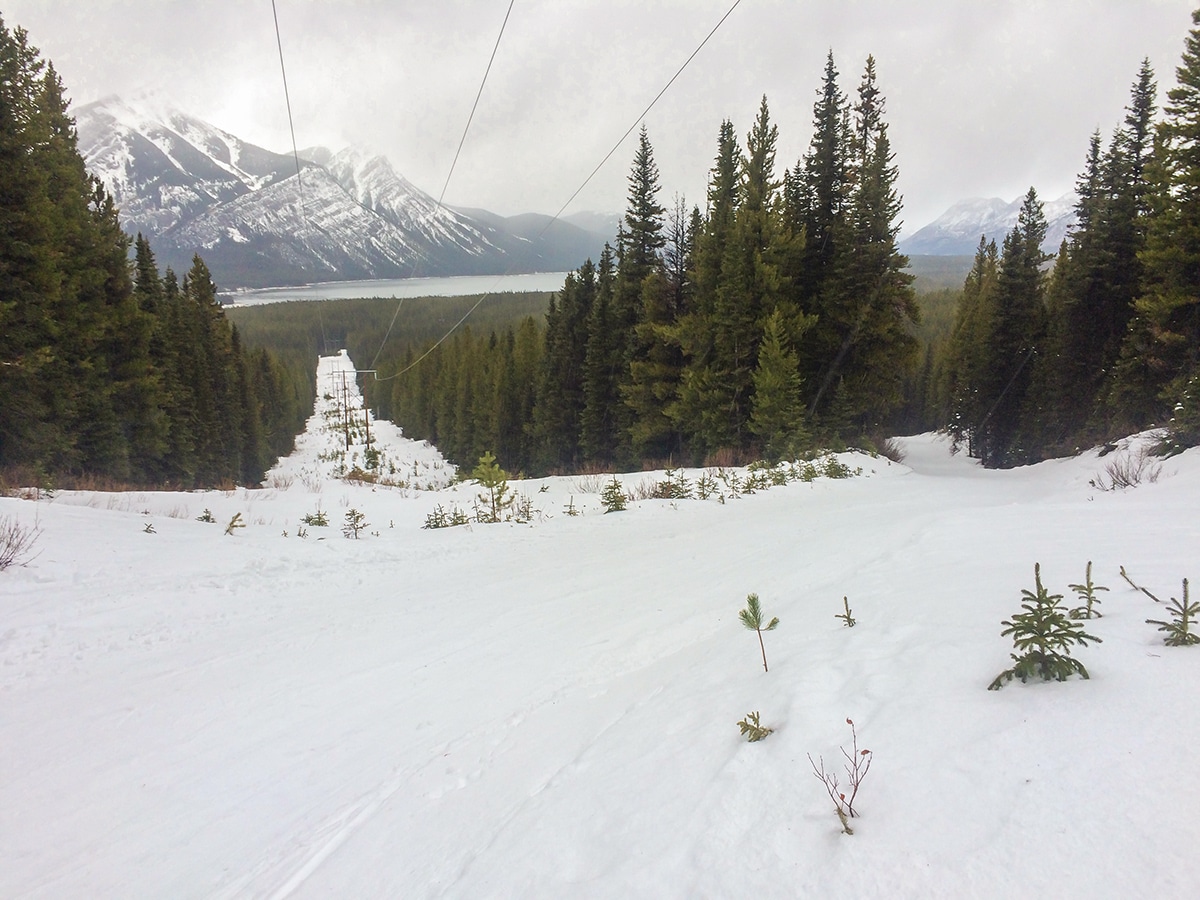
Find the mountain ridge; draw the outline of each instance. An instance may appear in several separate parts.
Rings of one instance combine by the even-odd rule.
[[[82,107],[75,115],[80,152],[89,171],[104,183],[118,207],[123,228],[150,238],[159,263],[184,272],[199,252],[222,288],[262,287],[339,280],[565,271],[577,268],[589,257],[597,258],[607,236],[536,214],[508,217],[482,212],[476,216],[442,205],[396,172],[386,157],[353,147],[336,152],[315,146],[296,156],[269,151],[179,110],[148,100],[130,102],[111,96]]]

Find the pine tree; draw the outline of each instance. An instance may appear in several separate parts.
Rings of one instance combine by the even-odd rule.
[[[1142,288],[1121,351],[1112,391],[1113,403],[1129,411],[1135,422],[1164,422],[1194,376],[1200,372],[1200,207],[1194,198],[1200,187],[1200,92],[1200,10],[1193,12],[1193,27],[1185,41],[1184,55],[1176,71],[1177,87],[1169,91],[1164,120],[1158,125],[1152,158],[1146,165],[1148,211],[1145,245],[1138,257],[1144,269]]]
[[[1030,363],[1044,334],[1045,324],[1043,264],[1047,258],[1040,248],[1046,232],[1045,218],[1035,190],[1030,187],[1022,204],[1017,223],[1005,238],[997,275],[995,299],[988,336],[982,353],[978,389],[983,417],[971,425],[971,450],[987,467],[1005,467],[1028,460],[1028,450],[1018,444],[1022,411],[1031,372]]]
[[[1077,645],[1085,646],[1090,642],[1100,643],[1101,639],[1085,633],[1082,625],[1071,620],[1059,594],[1050,595],[1040,580],[1040,564],[1035,564],[1035,593],[1022,589],[1024,611],[1003,622],[1002,636],[1012,635],[1015,650],[1023,652],[1010,654],[1016,665],[997,676],[989,686],[988,690],[998,690],[1015,677],[1024,683],[1030,679],[1065,681],[1074,673],[1088,680],[1089,675],[1082,663],[1070,655],[1071,648]]]
[[[749,428],[762,442],[762,454],[768,462],[774,463],[784,458],[792,458],[809,441],[804,422],[804,406],[801,394],[801,384],[796,353],[784,344],[780,314],[777,309],[767,320],[758,359],[758,365],[753,375],[754,396]]]

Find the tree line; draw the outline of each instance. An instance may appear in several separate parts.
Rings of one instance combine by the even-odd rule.
[[[1175,451],[1200,443],[1200,135],[1200,14],[1197,10],[1162,118],[1156,122],[1156,82],[1148,60],[1141,64],[1123,120],[1106,144],[1098,130],[1091,138],[1083,170],[1078,179],[1077,223],[1052,262],[1040,249],[1047,228],[1036,192],[1030,188],[1015,226],[999,248],[982,240],[964,288],[953,328],[923,382],[927,420],[946,427],[971,455],[991,467],[1019,465],[1070,453],[1151,426],[1165,426],[1164,450]]]
[[[853,99],[842,91],[831,53],[813,110],[814,135],[808,152],[781,176],[776,173],[777,132],[765,96],[742,147],[731,121],[721,122],[704,211],[677,198],[669,210],[660,201],[661,184],[648,133],[643,126],[628,179],[627,209],[613,245],[571,274],[551,301],[541,328],[532,320],[493,334],[464,332],[434,348],[409,349],[392,392],[392,414],[411,436],[428,438],[459,463],[472,461],[480,449],[492,449],[507,468],[537,472],[674,460],[681,462],[795,455],[814,444],[879,438],[901,404],[905,378],[917,362],[918,344],[912,329],[919,315],[905,257],[896,250],[900,201],[895,188],[897,173],[873,57],[868,59]]]
[[[114,202],[97,179],[86,172],[62,82],[19,27],[10,30],[0,18],[0,225],[0,470],[39,477],[94,476],[125,483],[190,487],[230,482],[257,483],[277,456],[289,450],[312,405],[304,380],[279,364],[267,351],[247,352],[219,305],[212,279],[199,256],[181,282],[170,270],[160,277],[148,242],[138,236],[135,262],[130,262],[130,238],[121,231]]]

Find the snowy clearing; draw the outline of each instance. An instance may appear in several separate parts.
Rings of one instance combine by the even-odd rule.
[[[195,493],[59,493],[48,499],[0,498],[0,514],[41,530],[34,560],[0,573],[0,896],[57,898],[514,897],[1192,897],[1200,868],[1200,771],[1191,752],[1200,740],[1200,648],[1166,648],[1153,624],[1166,611],[1120,578],[1120,567],[1165,601],[1200,576],[1200,450],[1163,462],[1157,482],[1108,493],[1091,486],[1108,463],[1094,452],[1012,471],[984,471],[931,435],[903,439],[905,464],[853,453],[839,456],[862,476],[792,484],[726,500],[636,500],[624,513],[603,514],[599,478],[553,478],[514,484],[540,512],[532,522],[422,530],[435,506],[469,508],[477,487],[459,483],[434,448],[405,440],[391,424],[370,425],[394,488],[335,478],[365,457],[360,435],[348,453],[328,400],[322,400],[306,434],[261,490]],[[1071,601],[1091,559],[1104,617],[1086,624],[1104,643],[1076,651],[1092,679],[985,689],[1011,662],[1000,622],[1017,613],[1038,561],[1047,587]],[[806,755],[840,769],[840,746],[850,747],[849,716],[875,761],[855,803],[854,836],[845,835]],[[763,637],[771,671],[764,673],[757,638],[737,620],[750,591],[781,625]],[[775,733],[755,744],[740,737],[736,722],[754,710]],[[322,359],[319,384],[334,386],[353,364],[344,356]],[[352,508],[369,523],[357,541],[342,536],[341,524]],[[330,523],[298,535],[302,517],[322,510]],[[852,630],[837,619],[845,595],[858,623]],[[663,474],[620,476],[628,488]],[[237,512],[247,527],[224,532]]]

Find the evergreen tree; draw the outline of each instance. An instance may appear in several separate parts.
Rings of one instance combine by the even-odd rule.
[[[1002,467],[1014,465],[1030,460],[1030,451],[1018,443],[1022,412],[1032,370],[1030,364],[1044,333],[1045,324],[1043,263],[1048,259],[1040,248],[1047,230],[1041,203],[1034,189],[1030,188],[1019,211],[1017,223],[1005,238],[998,270],[995,302],[980,384],[980,397],[988,407],[973,436],[973,450],[987,467]]]
[[[1176,72],[1177,87],[1169,91],[1164,120],[1158,126],[1152,158],[1146,165],[1148,214],[1145,244],[1138,258],[1144,268],[1141,294],[1136,300],[1114,379],[1112,399],[1135,423],[1165,422],[1176,404],[1183,398],[1188,384],[1200,371],[1200,206],[1195,199],[1200,188],[1200,44],[1200,9],[1193,13],[1193,27],[1185,41],[1185,51]]]
[[[972,268],[966,279],[954,326],[948,346],[941,390],[948,399],[950,430],[956,444],[966,442],[969,455],[977,458],[980,452],[974,442],[977,426],[984,420],[991,402],[983,397],[983,384],[988,363],[986,349],[990,339],[995,309],[999,262],[996,244],[981,236]]]
[[[770,463],[775,463],[784,458],[792,458],[809,440],[804,425],[804,406],[801,394],[801,382],[798,369],[799,361],[795,351],[785,345],[780,311],[776,310],[767,320],[753,380],[754,394],[749,430],[761,440],[763,457]]]

